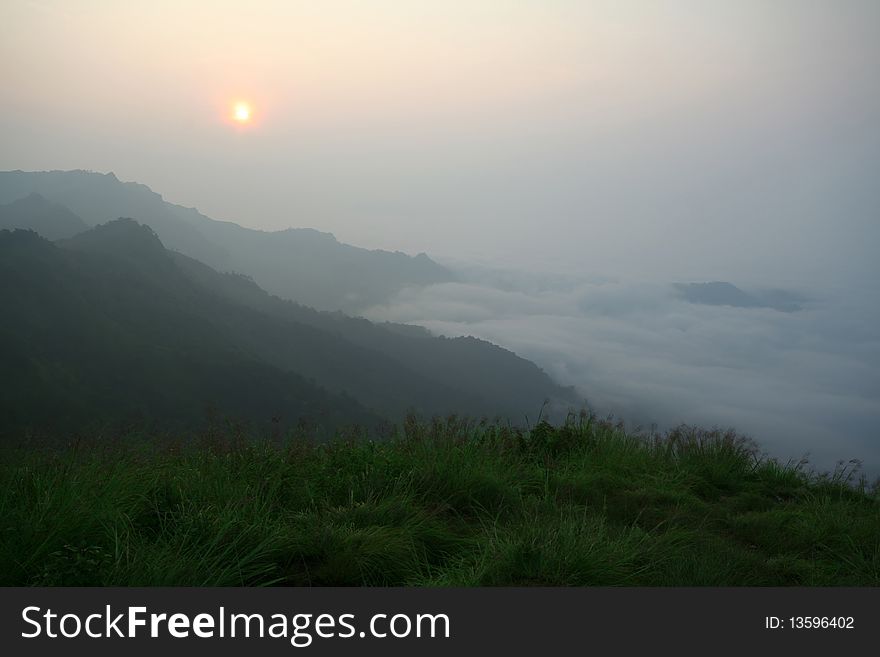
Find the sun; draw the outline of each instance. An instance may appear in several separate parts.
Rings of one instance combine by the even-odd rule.
[[[252,115],[252,108],[247,102],[239,102],[234,105],[233,112],[233,119],[239,123],[246,123],[250,122]]]

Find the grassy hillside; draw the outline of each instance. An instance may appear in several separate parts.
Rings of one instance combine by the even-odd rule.
[[[849,481],[845,471],[820,477],[758,457],[753,445],[733,435],[682,428],[658,439],[628,435],[617,426],[584,415],[556,428],[543,422],[530,432],[450,420],[426,425],[411,421],[386,442],[346,441],[315,445],[302,436],[257,440],[232,430],[210,432],[189,444],[141,436],[80,442],[59,448],[5,447],[0,467],[0,584],[82,585],[880,585],[880,500],[876,491]]]

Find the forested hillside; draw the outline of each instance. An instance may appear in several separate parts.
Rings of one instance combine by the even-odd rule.
[[[242,276],[218,274],[207,266],[166,250],[152,229],[123,218],[54,244],[29,231],[0,232],[0,297],[5,311],[0,350],[4,395],[0,403],[2,430],[81,428],[103,423],[139,422],[158,427],[197,426],[214,409],[231,418],[266,422],[274,418],[290,425],[304,421],[330,429],[345,424],[372,426],[399,419],[409,410],[425,416],[454,413],[522,420],[527,413],[537,414],[545,398],[555,399],[560,406],[575,403],[570,391],[556,385],[533,364],[482,340],[406,336],[362,320],[314,311],[270,296]]]

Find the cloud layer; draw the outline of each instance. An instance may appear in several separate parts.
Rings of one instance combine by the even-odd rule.
[[[591,408],[601,415],[612,413],[634,425],[667,427],[682,422],[734,428],[755,438],[769,454],[785,461],[808,455],[814,468],[829,469],[839,460],[861,459],[869,477],[880,475],[880,399],[880,341],[874,328],[880,318],[876,288],[825,290],[794,314],[769,309],[695,305],[680,299],[671,284],[611,281],[593,282],[571,278],[530,276],[471,270],[465,281],[403,291],[391,303],[370,310],[368,317],[419,324],[443,335],[471,335],[496,342],[538,363],[561,383],[575,385]]]

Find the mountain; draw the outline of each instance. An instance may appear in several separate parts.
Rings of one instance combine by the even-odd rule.
[[[448,404],[440,407],[428,397],[417,405],[431,412],[451,412],[502,415],[518,421],[527,413],[534,418],[545,399],[551,402],[547,412],[562,416],[579,401],[572,389],[558,386],[537,365],[497,345],[472,337],[447,338],[434,336],[422,327],[388,323],[378,324],[338,312],[319,311],[269,294],[246,277],[233,274],[220,274],[203,264],[181,255],[173,254],[178,263],[194,279],[218,296],[282,321],[310,327],[374,354],[381,354],[385,359],[382,366],[390,372],[401,368],[443,385],[447,389],[435,401],[449,399],[450,391],[457,391],[459,407]],[[409,406],[415,406],[417,389],[401,389],[400,398],[411,400]],[[359,392],[349,391],[360,399],[376,392],[368,389]],[[316,372],[315,379],[322,381],[320,372]],[[387,390],[393,389],[390,382],[385,384]]]
[[[26,172],[0,172],[0,203],[6,203],[34,193],[67,207],[92,226],[123,217],[130,217],[151,227],[167,247],[196,259],[220,271],[245,273],[270,293],[319,309],[355,312],[384,301],[400,289],[453,280],[452,273],[423,254],[412,257],[403,253],[363,249],[338,242],[333,235],[310,229],[294,229],[272,232],[249,229],[230,222],[215,221],[193,209],[169,203],[145,185],[119,181],[115,175],[81,171]]]
[[[51,202],[38,193],[32,193],[27,196],[4,205],[0,205],[0,230],[20,228],[34,230],[48,239],[53,240],[70,237],[89,228],[81,218],[62,205]]]
[[[265,420],[280,416],[285,422],[308,421],[327,431],[352,423],[375,425],[380,419],[349,398],[332,394],[299,376],[264,363],[233,343],[205,315],[203,294],[180,273],[151,231],[132,222],[118,222],[61,248],[28,231],[0,232],[0,300],[5,311],[0,333],[0,434],[24,430],[69,431],[134,422],[170,430],[200,426],[213,407],[236,419]],[[101,240],[112,243],[117,255],[109,257],[99,249]]]
[[[516,421],[537,409],[545,397],[571,402],[571,392],[556,385],[537,366],[487,342],[406,335],[336,313],[321,313],[272,296],[241,275],[222,274],[189,257],[166,250],[152,229],[123,218],[53,244],[29,231],[0,232],[0,303],[5,311],[0,333],[0,431],[12,431],[27,427],[69,428],[86,426],[98,418],[111,422],[139,420],[163,427],[197,426],[211,406],[234,418],[262,421],[278,416],[290,424],[304,420],[331,429],[351,422],[373,427],[385,419],[398,420],[410,408],[423,415],[455,413],[507,417]]]
[[[782,312],[796,312],[800,310],[804,299],[797,295],[783,290],[766,290],[748,293],[728,282],[717,282],[678,284],[674,285],[680,297],[691,303],[707,305],[721,305],[746,308],[769,308]]]

